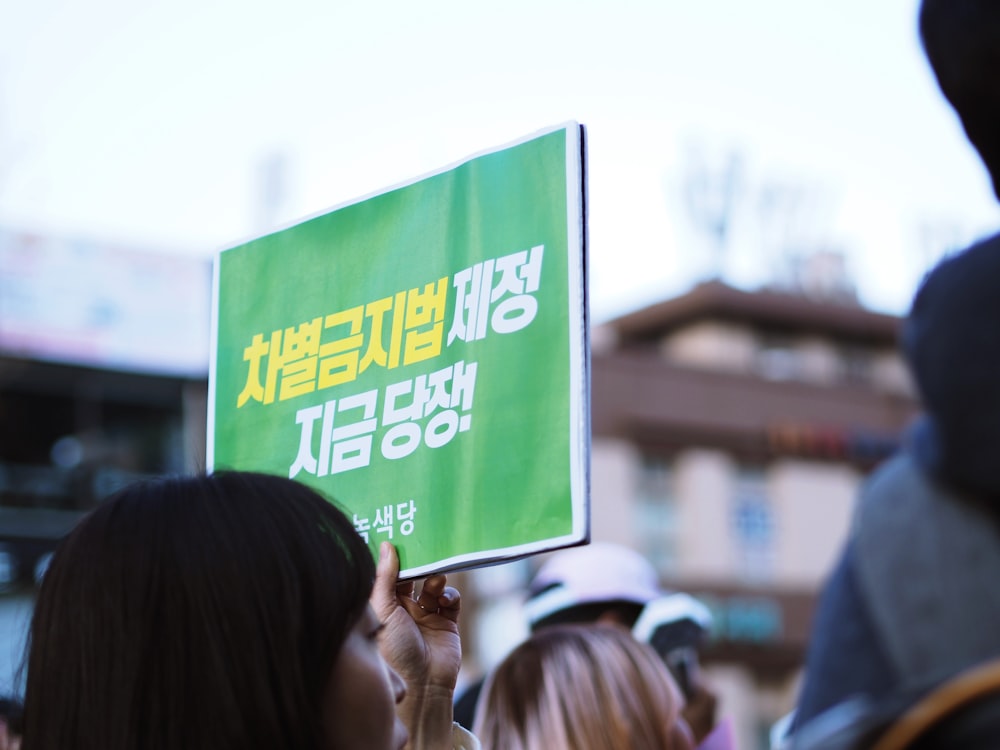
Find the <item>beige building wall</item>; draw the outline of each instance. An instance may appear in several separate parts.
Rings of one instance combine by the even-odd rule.
[[[717,720],[730,722],[733,732],[736,748],[759,748],[758,737],[760,720],[756,697],[758,687],[747,670],[738,666],[713,665],[704,667],[704,678],[717,696]]]
[[[640,455],[632,444],[624,440],[595,438],[592,443],[591,456],[591,532],[593,541],[612,542],[638,549],[634,519],[634,505],[640,472]]]
[[[679,536],[678,541],[678,576],[705,582],[727,582],[733,579],[735,559],[728,537],[728,501],[731,491],[732,462],[725,452],[706,449],[692,449],[679,454],[674,464]]]
[[[765,467],[764,486],[774,528],[770,545],[771,561],[765,580],[772,585],[817,589],[828,574],[847,536],[862,478],[859,472],[848,465],[784,458]],[[737,464],[723,451],[700,448],[682,451],[673,462],[673,500],[677,517],[676,539],[663,541],[676,547],[676,570],[671,572],[678,577],[706,583],[728,583],[746,578],[745,562],[740,556],[731,518],[733,497],[737,490]],[[592,539],[613,542],[643,550],[637,522],[636,501],[642,470],[641,454],[625,440],[595,439],[592,452]]]
[[[673,363],[709,369],[743,373],[752,371],[758,348],[757,339],[750,327],[714,321],[703,321],[686,326],[664,338],[661,347],[662,354]]]
[[[872,380],[875,387],[882,391],[908,397],[916,396],[916,389],[909,371],[905,362],[895,350],[884,350],[874,355],[872,363]]]
[[[818,337],[804,337],[796,342],[794,349],[797,362],[797,375],[802,381],[818,384],[834,384],[841,378],[841,360],[835,346],[828,340]]]
[[[768,493],[774,508],[776,525],[773,584],[793,586],[818,587],[827,575],[846,539],[861,479],[857,471],[849,466],[799,460],[780,460],[771,466],[768,473]]]
[[[762,735],[768,734],[775,724],[789,713],[795,705],[801,682],[801,672],[779,683],[761,684],[754,682],[749,672],[739,666],[709,665],[704,668],[705,679],[717,694],[718,702],[717,716],[719,721],[730,721],[735,741],[735,747],[750,750],[761,747]]]

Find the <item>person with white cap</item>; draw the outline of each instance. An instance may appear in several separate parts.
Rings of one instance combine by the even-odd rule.
[[[588,545],[563,550],[554,554],[542,566],[530,584],[525,609],[530,629],[534,630],[545,625],[575,622],[612,622],[630,627],[634,625],[646,604],[665,595],[659,588],[656,571],[644,557],[630,548],[610,543],[595,542]]]
[[[631,630],[638,640],[649,641],[666,661],[686,698],[684,713],[699,743],[714,728],[716,699],[703,683],[697,671],[697,647],[711,625],[711,615],[704,605],[686,594],[666,592],[659,587],[657,572],[647,559],[628,547],[605,542],[597,542],[559,551],[548,557],[531,582],[524,608],[531,633],[553,625],[594,623],[618,625]],[[456,702],[454,718],[465,726],[472,726],[479,694],[484,684],[480,681],[471,685]]]

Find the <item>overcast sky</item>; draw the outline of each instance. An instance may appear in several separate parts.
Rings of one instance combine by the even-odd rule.
[[[205,256],[249,235],[408,179],[554,124],[576,119],[589,128],[591,304],[598,321],[681,291],[720,268],[731,282],[753,288],[780,272],[781,247],[842,250],[866,305],[902,313],[923,271],[941,251],[1000,226],[988,179],[933,81],[916,39],[916,0],[685,0],[471,3],[236,1],[0,0],[0,223],[15,228],[121,241]],[[693,165],[724,166],[732,154],[739,163],[729,245],[720,261],[692,222],[686,191]],[[285,191],[276,211],[261,211],[263,163],[281,162]]]

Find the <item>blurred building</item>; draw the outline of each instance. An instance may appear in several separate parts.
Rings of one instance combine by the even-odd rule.
[[[203,465],[209,340],[211,265],[208,261],[123,246],[0,229],[0,694],[10,691],[13,674],[20,661],[25,621],[30,612],[36,585],[58,540],[70,530],[82,514],[124,484],[144,476],[189,472]]]
[[[874,466],[897,448],[903,431],[918,406],[896,343],[900,319],[864,310],[847,294],[769,291],[747,292],[709,281],[680,296],[611,321],[592,330],[592,539],[622,543],[644,553],[659,569],[664,587],[692,592],[712,608],[716,627],[705,656],[706,672],[722,698],[722,711],[735,720],[740,748],[765,747],[767,728],[793,706],[817,591],[845,538],[859,485]],[[500,629],[495,623],[471,634],[477,645],[497,648],[497,634],[514,626],[508,600]],[[514,588],[496,572],[484,570],[485,581],[472,583],[473,594],[484,598],[491,586]],[[499,601],[487,606],[495,612],[505,608]],[[530,563],[520,566],[524,576],[530,575]]]

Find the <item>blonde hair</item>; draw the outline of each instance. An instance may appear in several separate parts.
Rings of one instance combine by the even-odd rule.
[[[577,750],[624,748],[631,750],[671,750],[690,746],[678,717],[683,699],[667,667],[651,647],[635,640],[623,627],[597,625],[564,625],[544,628],[511,652],[488,679],[478,705],[474,730],[486,750],[552,750],[559,747]]]

